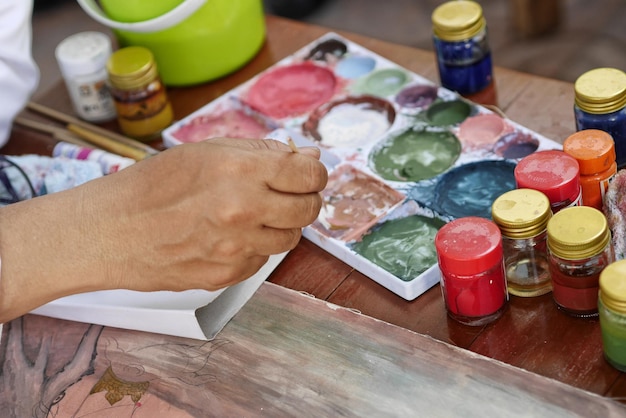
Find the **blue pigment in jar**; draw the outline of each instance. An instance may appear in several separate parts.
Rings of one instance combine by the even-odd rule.
[[[597,68],[583,74],[575,81],[575,100],[574,111],[577,131],[588,129],[596,129],[604,131],[610,134],[615,142],[616,162],[619,169],[626,167],[626,73],[620,70],[612,68]]]
[[[459,0],[446,2],[435,9],[432,15],[434,50],[435,48],[441,85],[446,88],[457,92],[461,95],[477,103],[487,105],[497,105],[497,101],[493,75],[493,69],[491,53],[488,41],[486,20],[483,15],[482,7],[474,1]]]

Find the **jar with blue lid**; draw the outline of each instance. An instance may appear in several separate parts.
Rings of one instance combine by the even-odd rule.
[[[450,90],[455,91],[474,102],[485,105],[497,105],[497,97],[494,83],[492,58],[488,40],[487,27],[482,8],[477,2],[467,0],[447,1],[438,7],[432,13],[433,35],[434,47],[436,54],[441,85]]]
[[[620,70],[612,68],[597,68],[583,74],[575,81],[575,100],[574,111],[577,131],[588,129],[598,129],[609,133],[615,142],[616,162],[619,169],[626,167],[626,73]]]

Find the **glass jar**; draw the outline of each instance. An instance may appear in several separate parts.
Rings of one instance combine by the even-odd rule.
[[[74,34],[63,40],[55,49],[55,56],[59,66],[75,112],[82,119],[92,122],[102,122],[114,119],[116,115],[115,106],[107,85],[107,74],[105,65],[112,52],[111,40],[106,34],[93,31],[87,31]]]
[[[166,89],[159,77],[156,64],[153,55],[147,48],[136,46],[131,46],[119,50],[113,53],[107,63],[108,78],[111,92],[116,106],[120,128],[127,136],[144,141],[152,140],[159,136],[162,130],[171,124],[173,120],[173,111],[167,96]]]
[[[581,75],[574,84],[575,94],[574,112],[577,130],[590,129],[598,129],[610,133],[615,143],[616,159],[618,170],[626,165],[626,73],[620,70],[612,68],[596,68]]]
[[[542,193],[532,189],[517,189],[505,193],[498,197],[492,205],[492,218],[502,232],[504,261],[508,290],[509,294],[524,297],[530,297],[542,295],[552,291],[550,278],[546,239],[547,235],[546,228],[548,222],[552,215],[549,199]]]
[[[499,318],[505,309],[508,298],[503,260],[502,240],[500,231],[496,224],[484,218],[474,217],[464,217],[452,221],[440,228],[435,237],[435,244],[440,272],[440,283],[447,312],[450,317],[463,324],[475,326],[487,324]]]
[[[493,67],[491,53],[488,40],[487,27],[482,8],[477,2],[465,0],[449,1],[437,7],[432,14],[433,36],[434,48],[436,55],[441,85],[450,90],[455,91],[476,103],[497,106],[497,97],[493,75]]]
[[[610,182],[617,172],[617,168],[614,141],[610,134],[596,129],[585,129],[571,135],[563,142],[563,150],[578,161],[580,170],[580,180],[582,191],[582,204],[593,207],[599,210],[603,210],[603,201]]]
[[[599,277],[604,268],[614,261],[614,256],[611,241],[611,235],[606,218],[599,210],[586,206],[578,206],[564,209],[555,214],[548,222],[547,231],[547,241],[549,254],[550,270],[554,300],[559,308],[569,315],[580,317],[598,316],[597,302],[599,287]]]
[[[626,371],[626,260],[621,260],[607,266],[602,272],[599,280],[600,290],[598,300],[598,305],[600,325],[602,334],[603,350],[606,360],[614,367],[621,371]]]
[[[578,163],[575,158],[560,150],[548,150],[535,152],[523,158],[513,170],[517,188],[528,188],[540,191],[548,197],[553,214],[562,209],[571,206],[580,206],[582,202],[582,189],[580,185],[580,171]]]

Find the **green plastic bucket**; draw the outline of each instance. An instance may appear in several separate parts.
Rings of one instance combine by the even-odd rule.
[[[79,4],[88,15],[112,29],[121,47],[130,46],[142,46],[151,50],[155,57],[160,75],[164,83],[171,86],[181,86],[197,84],[218,78],[233,72],[254,57],[262,45],[265,38],[265,24],[262,0],[100,0],[101,9],[96,0],[78,0]]]

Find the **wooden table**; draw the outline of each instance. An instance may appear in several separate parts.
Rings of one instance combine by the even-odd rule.
[[[458,350],[446,344],[438,345],[429,337],[496,360],[487,366],[480,362],[461,376],[490,374],[481,368],[503,367],[521,387],[539,382],[541,387],[550,387],[550,378],[565,384],[554,382],[561,391],[573,390],[576,396],[567,398],[571,409],[583,416],[589,411],[606,411],[602,409],[585,409],[573,399],[580,396],[596,408],[604,408],[617,416],[626,412],[604,397],[626,400],[626,377],[603,360],[598,320],[573,319],[558,311],[549,295],[528,299],[513,297],[505,314],[495,323],[482,327],[467,327],[447,318],[439,285],[409,303],[306,240],[302,240],[270,277],[269,281],[280,286],[264,284],[260,291],[223,332],[234,340],[247,338],[238,328],[255,321],[242,319],[261,306],[263,315],[273,315],[266,303],[273,300],[279,312],[290,309],[295,294],[282,288],[289,288],[312,295],[319,300],[299,299],[304,304],[326,301],[347,308],[357,319],[345,319],[347,334],[354,332],[354,322],[367,321],[360,331],[382,331],[373,318],[386,322],[383,332],[388,333],[388,339],[381,341],[380,335],[372,336],[375,343],[388,348],[395,337],[399,347],[435,347],[453,357],[460,356],[467,365],[479,358],[465,350]],[[43,405],[57,405],[47,390],[55,383],[40,377],[51,370],[70,369],[70,359],[93,355],[91,351],[82,352],[80,348],[106,336],[108,344],[128,338],[130,331],[105,329],[28,315],[4,328],[23,330],[24,340],[3,339],[0,353],[3,369],[0,385],[0,406],[19,402],[21,394],[9,399],[6,394],[15,378],[24,379],[35,376],[28,384],[32,386]],[[496,67],[495,72],[500,108],[511,119],[551,139],[561,141],[574,131],[573,106],[573,85]],[[328,31],[324,28],[273,17],[267,17],[267,41],[259,54],[238,72],[217,81],[188,88],[171,88],[169,92],[177,118],[181,118],[240,84]],[[281,378],[303,376],[314,381],[310,386],[296,385],[302,390],[288,400],[316,398],[314,402],[304,402],[303,407],[319,408],[319,415],[362,415],[366,413],[353,399],[345,403],[347,409],[325,409],[323,398],[334,399],[323,379],[359,378],[348,371],[330,377],[299,369],[308,367],[306,359],[302,358],[289,365],[298,369],[292,374],[287,370]],[[345,37],[437,83],[438,79],[433,53],[340,32]],[[254,387],[254,395],[241,388],[229,387],[221,392],[219,400],[205,394],[209,406],[219,407],[227,396],[233,397],[223,411],[237,415],[249,415],[254,409],[234,408],[235,403],[250,406],[251,399],[273,399],[271,410],[264,411],[270,416],[303,412],[295,404],[286,409],[274,409],[284,395],[286,382],[276,381],[276,388]],[[49,137],[16,127],[9,143],[2,151],[7,154],[36,153],[49,154],[54,143]],[[37,353],[55,344],[66,352],[53,352],[43,368],[23,377],[21,368],[8,367],[5,360],[17,350],[28,354],[19,358],[31,373],[36,365]],[[63,85],[57,85],[40,102],[71,114],[70,102]],[[279,337],[290,339],[294,324],[306,326],[306,321],[291,323],[289,315],[281,317],[288,324],[272,323],[263,329],[277,331]],[[137,333],[145,344],[183,344],[177,338]],[[176,384],[172,381],[170,386],[160,389],[175,399]],[[134,400],[142,391],[128,385],[126,394]],[[215,381],[215,375],[200,377],[202,373],[193,375],[197,382]],[[233,363],[227,370],[246,369],[248,365]],[[328,305],[322,303],[317,308],[309,306],[313,315]],[[303,341],[313,344],[325,344],[308,336]],[[52,333],[56,326],[70,334]],[[225,416],[217,409],[206,415]],[[312,324],[323,326],[317,318],[312,318]],[[407,415],[400,409],[390,415]],[[276,337],[260,333],[275,343]],[[373,404],[373,400],[360,399],[364,404]],[[281,290],[286,293],[281,298],[274,295]],[[454,373],[453,369],[442,365],[442,369]],[[419,373],[413,368],[406,366],[410,373]],[[251,362],[254,356],[240,357]],[[604,396],[593,398],[588,392]],[[222,353],[219,361],[228,362]],[[214,342],[210,352],[220,345]],[[553,392],[546,390],[543,399]],[[150,361],[159,361],[153,354]],[[497,360],[514,367],[503,366]],[[262,405],[257,413],[263,414]]]

